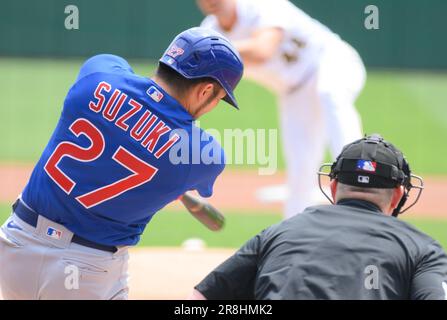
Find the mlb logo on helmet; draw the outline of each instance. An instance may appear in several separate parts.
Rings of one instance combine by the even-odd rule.
[[[154,101],[159,102],[163,99],[164,96],[156,87],[152,86],[147,90],[147,93]]]
[[[59,240],[62,238],[62,231],[56,229],[51,227],[48,227],[47,230],[47,236],[54,239]]]
[[[363,160],[358,160],[357,165],[357,170],[365,171],[370,172],[376,172],[377,163],[373,161]]]
[[[175,45],[174,44],[171,48],[170,47],[166,53],[166,54],[174,58],[183,54],[184,53],[184,49],[180,48]]]

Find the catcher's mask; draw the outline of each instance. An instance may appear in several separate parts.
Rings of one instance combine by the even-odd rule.
[[[318,180],[320,189],[328,200],[333,203],[333,201],[322,188],[321,179],[321,175],[329,176],[331,180],[335,179],[344,184],[367,188],[382,188],[391,189],[402,185],[404,188],[404,195],[392,214],[395,217],[411,208],[416,204],[420,197],[423,189],[423,181],[421,177],[412,174],[408,163],[402,153],[390,143],[386,141],[378,134],[374,134],[365,137],[345,146],[335,162],[331,164],[327,163],[322,165],[318,173]],[[404,209],[403,208],[407,200],[412,189],[417,189],[418,193],[414,201]],[[419,182],[416,186],[412,184],[412,178]],[[330,173],[324,172],[324,169],[330,167]]]

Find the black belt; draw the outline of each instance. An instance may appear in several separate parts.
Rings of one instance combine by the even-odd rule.
[[[38,216],[40,215],[30,209],[26,206],[18,199],[14,204],[12,208],[14,213],[22,220],[33,227],[37,227]],[[71,242],[88,247],[96,249],[110,252],[114,253],[118,250],[115,246],[111,246],[103,245],[95,243],[83,238],[76,235],[73,235]]]

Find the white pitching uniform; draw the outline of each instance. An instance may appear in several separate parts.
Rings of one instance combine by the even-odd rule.
[[[288,169],[287,174],[289,194],[285,209],[285,217],[290,217],[317,202],[318,194],[316,173],[323,160],[326,145],[329,144],[332,156],[338,156],[343,146],[362,137],[361,122],[354,105],[356,99],[364,85],[366,77],[365,68],[357,52],[337,35],[286,0],[237,0],[237,22],[230,32],[222,31],[215,16],[207,16],[201,26],[212,28],[227,36],[231,40],[240,40],[249,38],[252,33],[263,28],[278,27],[284,31],[284,37],[279,49],[269,61],[255,66],[247,64],[244,75],[278,94],[283,142]]]

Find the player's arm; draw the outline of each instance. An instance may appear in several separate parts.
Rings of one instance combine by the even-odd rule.
[[[246,3],[242,6],[237,6],[237,19],[241,22],[251,25],[253,31],[250,36],[240,40],[231,41],[239,52],[245,64],[260,64],[264,63],[273,57],[278,51],[286,33],[287,25],[284,21],[284,18],[277,9],[274,1],[260,2],[255,1]],[[219,23],[217,19],[210,16],[204,19],[201,25],[202,27],[215,28]]]
[[[195,287],[193,292],[189,298],[195,300],[201,300],[205,299],[216,300],[241,299],[255,299],[254,290],[256,274],[257,274],[258,260],[261,248],[261,233],[251,239],[231,257],[224,262],[209,274]]]
[[[223,171],[225,167],[225,156],[224,151],[218,142],[210,135],[209,135],[204,132],[201,135],[201,144],[200,149],[191,146],[190,164],[190,170],[187,181],[188,190],[196,190],[202,197],[207,198],[212,196],[214,184],[217,178]],[[199,163],[194,163],[193,158],[200,158]],[[193,152],[200,153],[194,157]]]
[[[260,64],[264,63],[273,57],[279,50],[284,37],[284,30],[278,27],[270,27],[261,29],[252,34],[252,36],[246,39],[232,42],[239,52],[245,64]]]
[[[427,247],[427,252],[416,267],[416,271],[413,277],[411,285],[411,294],[410,298],[413,300],[447,300],[447,256],[443,249],[437,242],[433,242]]]
[[[201,197],[208,198],[212,196],[213,192],[213,188],[218,176],[221,174],[225,167],[225,163],[213,163],[205,165],[193,164],[190,172],[190,185],[189,190],[197,190]]]

